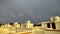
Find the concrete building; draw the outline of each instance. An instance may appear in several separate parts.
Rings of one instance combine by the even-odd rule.
[[[19,22],[15,22],[14,25],[15,28],[20,28],[20,24],[17,23]]]
[[[17,22],[16,21],[13,25],[13,23],[9,23],[2,25],[0,24],[1,25],[0,28],[0,34],[60,34],[60,17],[58,16],[54,17],[52,17],[51,16],[50,21],[41,22],[40,24],[34,24],[30,22],[32,21],[29,20],[25,22],[27,23],[20,24]]]
[[[30,22],[32,21],[26,21],[26,28],[33,28],[33,23]]]

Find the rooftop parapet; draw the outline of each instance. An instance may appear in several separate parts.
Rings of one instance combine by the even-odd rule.
[[[56,21],[60,21],[60,17],[58,16],[54,16],[56,17],[51,17],[50,20],[52,22]]]

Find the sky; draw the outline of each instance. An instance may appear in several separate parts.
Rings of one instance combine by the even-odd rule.
[[[49,21],[50,17],[53,16],[60,16],[60,0],[0,0],[0,22],[3,23],[16,22],[17,21],[21,23],[26,22],[24,21],[30,20],[35,23],[39,23],[43,21]]]

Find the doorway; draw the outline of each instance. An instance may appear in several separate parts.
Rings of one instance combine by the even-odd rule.
[[[55,23],[52,23],[52,28],[55,29],[56,29],[56,27]]]

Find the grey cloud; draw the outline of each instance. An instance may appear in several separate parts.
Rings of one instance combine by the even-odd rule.
[[[48,21],[51,16],[58,16],[56,15],[60,16],[60,0],[0,0],[0,22],[4,23],[5,22],[15,22],[13,21],[23,22],[27,20],[30,20],[35,22],[36,23],[43,21]]]

